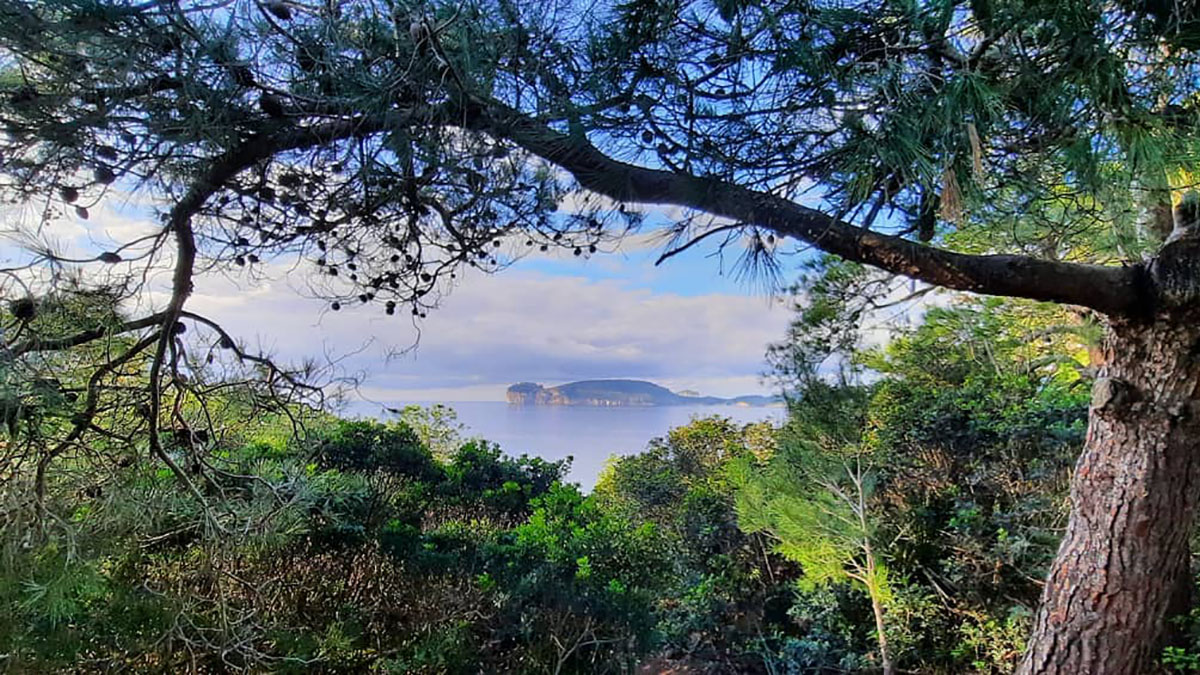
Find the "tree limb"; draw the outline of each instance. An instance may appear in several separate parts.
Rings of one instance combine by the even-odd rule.
[[[957,290],[1086,306],[1110,315],[1133,315],[1146,309],[1142,266],[1119,267],[1066,263],[1019,255],[974,255],[957,253],[861,228],[778,196],[741,187],[720,180],[641,167],[608,157],[585,138],[560,133],[497,101],[468,96],[464,118],[466,127],[508,140],[571,173],[581,186],[618,201],[682,206],[757,226],[794,238],[841,257],[935,285]]]
[[[107,326],[86,330],[69,336],[52,339],[42,339],[32,338],[16,344],[10,349],[11,356],[19,356],[33,352],[59,351],[83,345],[107,336],[113,336],[161,324],[165,313],[159,312],[139,319],[128,321],[116,326]]]

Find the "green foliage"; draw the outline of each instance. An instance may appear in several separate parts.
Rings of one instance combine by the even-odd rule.
[[[1025,639],[1032,617],[1030,611],[1017,607],[1001,619],[987,617],[964,622],[961,628],[962,639],[952,651],[955,657],[970,665],[976,672],[990,674],[1010,673],[1014,671],[1014,664],[1024,650]]]
[[[593,500],[583,497],[574,487],[558,486],[532,501],[533,510],[527,522],[499,537],[485,552],[489,584],[504,591],[507,635],[528,645],[529,651],[551,667],[572,652],[583,662],[626,663],[652,645],[653,599],[666,583],[660,571],[670,563],[660,534],[651,525],[635,526],[621,518],[601,511]],[[527,612],[530,607],[542,608],[536,613]]]
[[[456,500],[481,499],[493,508],[511,513],[518,513],[527,510],[530,499],[550,491],[567,471],[567,461],[549,462],[540,458],[525,455],[515,458],[503,456],[499,447],[492,443],[476,439],[464,443],[450,457],[445,467],[445,480],[440,492],[447,498]]]
[[[409,405],[396,412],[402,422],[414,431],[420,439],[422,444],[437,458],[444,461],[464,442],[463,434],[464,426],[457,421],[457,415],[453,409],[442,404],[435,404],[428,407]]]
[[[658,596],[658,630],[664,654],[697,654],[732,671],[750,668],[761,662],[762,636],[790,631],[786,613],[791,595],[788,564],[771,552],[760,536],[745,534],[738,529],[734,507],[734,486],[729,479],[729,467],[745,458],[770,455],[775,445],[775,430],[763,423],[739,427],[723,417],[699,418],[650,443],[642,454],[613,459],[598,481],[592,497],[599,507],[657,532],[670,556],[656,572],[664,584]]]
[[[401,422],[387,426],[367,421],[354,421],[340,423],[321,448],[319,457],[325,466],[344,471],[372,472],[376,471],[419,479],[430,477],[435,468],[432,455],[409,426]]]
[[[865,290],[884,282],[858,267],[827,259],[814,266],[787,342],[773,347],[770,355],[781,382],[788,387],[789,419],[773,459],[736,466],[741,484],[741,526],[776,532],[780,548],[801,562],[806,577],[816,581],[832,579],[855,567],[853,541],[872,541],[888,577],[887,607],[894,653],[908,667],[933,672],[1011,673],[1023,645],[1023,635],[1040,592],[1038,582],[1055,552],[1066,506],[1067,475],[1083,439],[1098,330],[1090,318],[1060,308],[1017,301],[955,299],[927,308],[915,326],[894,329],[883,346],[863,348],[861,326],[879,316],[865,298],[881,294]],[[866,526],[853,521],[846,482],[837,475],[858,473],[863,465]],[[807,648],[836,664],[842,652],[827,652],[834,643],[822,638]],[[864,659],[868,652],[860,643],[840,642]]]
[[[18,671],[55,671],[83,662],[138,672],[177,668],[352,672],[627,672],[639,664],[705,665],[729,672],[863,671],[880,663],[871,598],[883,608],[890,651],[903,667],[934,673],[1011,673],[1062,520],[1066,471],[1082,437],[1096,326],[1068,312],[1019,302],[955,302],[929,309],[915,327],[897,330],[883,347],[863,349],[857,326],[865,310],[853,300],[873,279],[862,270],[826,261],[829,276],[800,304],[793,342],[771,352],[788,393],[789,417],[782,429],[704,417],[651,442],[642,454],[612,459],[590,496],[561,483],[566,463],[505,456],[494,443],[463,437],[446,411],[406,411],[401,421],[338,420],[300,406],[263,408],[251,385],[221,386],[222,395],[180,405],[184,420],[208,414],[225,433],[204,441],[163,432],[165,449],[181,462],[199,460],[200,502],[167,467],[122,459],[137,452],[97,432],[48,465],[43,519],[27,500],[36,462],[16,465],[4,489],[3,534],[0,538],[0,651]],[[80,385],[68,367],[54,389],[14,370],[8,376],[38,421],[15,440],[35,458],[79,405],[64,395]],[[145,364],[130,362],[95,420],[103,429],[120,428],[139,413],[121,404],[125,384],[140,382]],[[1162,656],[1165,667],[1187,669],[1195,649],[1185,640]]]
[[[870,623],[870,610],[860,593],[850,591],[846,586],[826,586],[797,593],[789,613],[802,629],[802,635],[784,640],[777,655],[782,669],[791,674],[825,670],[860,671],[870,667],[870,661],[866,656],[871,650],[870,640],[861,627]]]
[[[557,207],[580,187],[540,158],[580,156],[545,148],[581,139],[625,162],[798,198],[804,190],[830,212],[857,225],[970,254],[1016,253],[1067,261],[1139,260],[1163,239],[1153,215],[1196,175],[1197,19],[1180,3],[997,0],[970,3],[677,1],[598,2],[584,20],[567,21],[575,2],[227,2],[163,12],[161,3],[82,1],[14,3],[0,17],[3,198],[47,206],[27,235],[44,266],[8,270],[1,373],[0,649],[14,670],[169,670],[628,671],[645,652],[706,660],[732,672],[766,661],[782,670],[861,669],[878,662],[863,595],[829,581],[855,579],[892,617],[893,647],[908,667],[928,672],[1004,672],[1011,667],[1029,608],[1062,526],[1066,471],[1081,441],[1097,322],[1069,311],[1020,302],[950,300],[878,348],[864,349],[861,326],[898,288],[859,266],[826,258],[808,268],[796,323],[769,357],[788,394],[789,422],[781,434],[704,419],[612,464],[591,497],[561,485],[565,465],[505,456],[484,440],[463,440],[447,411],[404,410],[395,424],[334,420],[277,391],[292,377],[236,353],[212,373],[199,363],[234,348],[223,334],[208,351],[170,340],[172,408],[153,420],[146,374],[154,321],[113,336],[132,288],[87,289],[55,276],[67,261],[42,239],[64,212],[84,218],[113,186],[187,206],[174,236],[195,240],[201,269],[273,258],[311,262],[317,293],[422,315],[463,265],[498,271],[517,256],[503,245],[512,237],[582,253],[642,222],[634,210],[587,198],[566,214]],[[753,222],[739,224],[751,269],[768,271],[787,246]],[[94,257],[99,267],[154,246],[144,260],[163,260],[164,235]],[[10,355],[27,346],[64,340],[83,331],[99,336],[76,349]],[[680,243],[710,231],[689,213],[671,226]],[[1191,668],[1191,644],[1164,652],[1166,667]],[[41,298],[23,297],[49,280],[59,285]]]
[[[889,662],[884,614],[891,614],[895,590],[884,561],[876,552],[880,545],[877,535],[878,507],[875,503],[876,466],[880,458],[849,442],[861,434],[853,429],[838,429],[827,422],[817,425],[804,424],[810,416],[795,413],[815,403],[804,391],[792,403],[793,418],[782,434],[777,454],[758,464],[746,458],[728,466],[729,477],[737,489],[736,507],[740,527],[748,533],[769,532],[777,552],[799,565],[802,573],[796,584],[801,592],[811,592],[827,584],[853,583],[866,592],[872,603],[881,662]]]
[[[1161,660],[1163,666],[1174,672],[1194,672],[1200,669],[1200,655],[1189,652],[1186,648],[1169,646],[1164,648]]]
[[[870,408],[868,442],[893,456],[882,486],[892,513],[890,531],[907,533],[897,540],[894,565],[910,574],[932,574],[940,582],[962,587],[956,598],[971,607],[985,607],[1003,617],[1007,609],[998,598],[1018,598],[1026,608],[1034,606],[1040,590],[1032,580],[1041,578],[1056,548],[1058,524],[1064,515],[1067,474],[1084,436],[1088,395],[1086,343],[1074,331],[1073,318],[1061,311],[1017,303],[983,302],[930,311],[921,326],[862,358],[883,377],[875,386]]]
[[[739,522],[749,533],[768,531],[781,542],[777,546],[780,553],[801,565],[804,574],[800,588],[810,590],[820,584],[850,579],[848,568],[860,553],[861,542],[871,534],[862,528],[851,508],[835,495],[832,490],[821,490],[811,493],[804,499],[797,498],[796,493],[804,493],[815,484],[791,480],[792,476],[784,475],[759,484],[747,482],[739,494]],[[881,569],[879,575],[861,580],[864,584],[882,589],[888,587]],[[789,492],[780,494],[773,488],[791,487]]]
[[[375,668],[378,672],[399,674],[418,673],[470,673],[479,655],[470,647],[472,643],[470,632],[471,624],[464,620],[449,626],[437,628],[416,636],[412,641],[401,648],[401,655],[384,659],[376,664]]]
[[[1185,612],[1169,618],[1172,628],[1168,645],[1164,647],[1159,660],[1163,667],[1172,672],[1200,672],[1200,609],[1194,600],[1197,587],[1200,587],[1200,579],[1193,574],[1192,586],[1189,590],[1192,601]],[[1191,545],[1193,561],[1197,554],[1197,542],[1194,536]]]

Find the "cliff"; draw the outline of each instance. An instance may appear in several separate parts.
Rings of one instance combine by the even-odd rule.
[[[553,387],[545,387],[537,383],[523,382],[510,386],[505,395],[509,403],[525,405],[653,406],[676,405],[726,405],[759,406],[772,404],[780,401],[777,397],[755,396],[745,396],[729,399],[707,396],[677,394],[665,388],[650,382],[637,380],[586,380]]]

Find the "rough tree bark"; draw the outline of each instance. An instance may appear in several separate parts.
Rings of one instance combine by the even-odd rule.
[[[1168,245],[1150,270],[1153,305],[1147,316],[1111,319],[1104,349],[1105,364],[1093,389],[1087,438],[1071,484],[1071,519],[1046,583],[1026,656],[1018,672],[1022,675],[1137,675],[1154,672],[1170,614],[1182,584],[1188,584],[1189,540],[1200,495],[1200,326],[1198,245],[1189,240]]]

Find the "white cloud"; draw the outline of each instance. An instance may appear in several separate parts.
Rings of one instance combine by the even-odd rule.
[[[347,371],[365,374],[364,395],[377,400],[501,400],[505,386],[521,379],[555,384],[576,379],[619,377],[650,379],[675,388],[691,388],[722,396],[763,391],[758,379],[766,344],[782,337],[789,315],[783,307],[764,298],[723,294],[688,296],[657,294],[616,281],[594,281],[511,270],[489,277],[470,275],[417,329],[407,317],[387,317],[375,304],[329,312],[323,303],[299,296],[286,280],[278,278],[246,288],[227,278],[211,275],[198,279],[189,308],[218,320],[236,335],[251,337],[284,358],[343,354],[367,346],[341,364]],[[416,344],[416,348],[388,359],[388,354]]]
[[[627,237],[615,254],[599,255],[589,262],[620,280],[596,280],[523,271],[520,265],[492,277],[470,272],[429,318],[415,326],[408,315],[387,317],[378,305],[348,307],[333,313],[325,303],[309,297],[306,278],[284,262],[257,265],[235,277],[213,272],[199,273],[187,308],[220,321],[232,334],[285,360],[341,358],[340,369],[364,376],[363,395],[379,400],[501,400],[505,386],[522,379],[554,384],[578,379],[624,377],[654,380],[674,389],[695,389],[711,395],[733,395],[765,391],[759,380],[766,345],[782,337],[790,316],[785,307],[762,297],[723,293],[684,295],[653,292],[644,287],[659,271],[628,255],[662,243],[647,232]],[[62,254],[84,259],[159,230],[145,204],[131,203],[119,207],[95,206],[86,221],[70,213],[48,224],[42,233],[59,244]],[[165,304],[174,249],[168,246],[145,277],[148,283],[127,309],[140,313]],[[118,277],[147,265],[143,262],[86,266],[86,274]],[[20,257],[13,247],[0,241],[0,255]],[[574,257],[559,252],[554,258]]]

